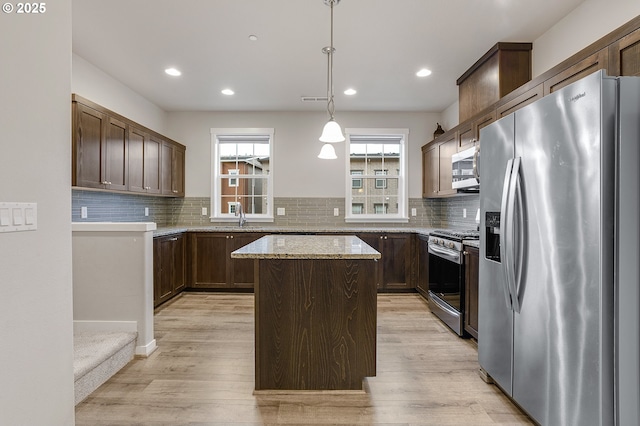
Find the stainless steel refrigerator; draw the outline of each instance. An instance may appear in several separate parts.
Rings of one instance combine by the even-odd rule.
[[[481,130],[480,179],[481,223],[479,285],[479,327],[478,346],[480,366],[513,400],[537,422],[544,425],[639,425],[640,303],[639,197],[640,185],[640,77],[611,78],[598,71],[503,118]]]

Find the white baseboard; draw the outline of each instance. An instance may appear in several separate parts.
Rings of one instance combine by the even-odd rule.
[[[146,345],[142,346],[136,346],[135,351],[135,355],[141,357],[147,357],[151,355],[157,348],[156,341],[156,339],[154,339]]]
[[[133,332],[137,332],[137,321],[96,321],[78,320],[74,320],[74,332],[105,332],[114,331]]]

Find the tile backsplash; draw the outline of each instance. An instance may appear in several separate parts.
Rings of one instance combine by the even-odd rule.
[[[217,224],[209,221],[208,215],[202,215],[202,208],[210,209],[210,197],[200,197],[170,198],[72,189],[72,221],[107,221],[156,222],[159,227],[168,226],[204,226]],[[475,216],[480,203],[478,193],[456,197],[443,199],[431,199],[413,198],[409,200],[409,211],[416,209],[416,216],[410,216],[409,222],[403,224],[373,223],[361,224],[365,227],[374,227],[447,228],[476,229]],[[298,198],[276,197],[274,201],[274,211],[279,207],[285,208],[285,216],[274,216],[274,226],[289,227],[319,226],[336,227],[345,226],[344,218],[345,198]],[[87,207],[87,219],[81,218],[81,207]],[[339,215],[334,217],[334,208],[339,208]],[[145,217],[145,208],[148,208],[149,215]],[[356,226],[360,224],[349,224]]]

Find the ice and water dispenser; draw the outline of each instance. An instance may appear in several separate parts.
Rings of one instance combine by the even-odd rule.
[[[499,263],[501,262],[500,255],[500,212],[485,212],[485,226],[484,230],[485,234],[485,258]]]

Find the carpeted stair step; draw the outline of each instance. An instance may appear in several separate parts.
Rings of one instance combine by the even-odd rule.
[[[79,403],[133,359],[137,334],[133,332],[75,332],[74,337],[74,370],[75,392],[75,405]]]

